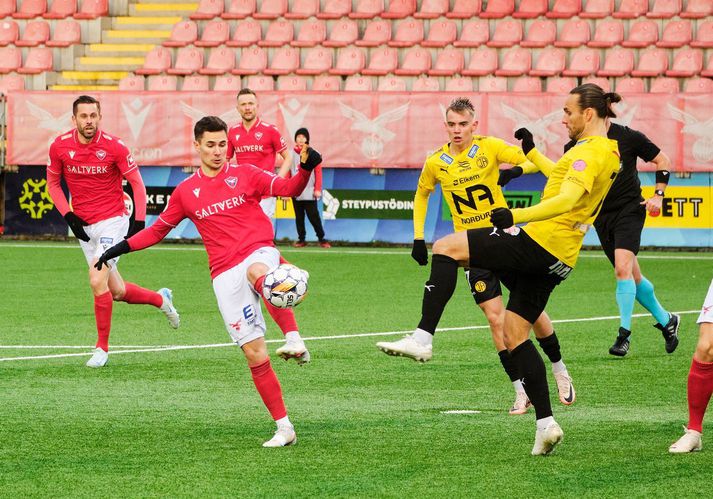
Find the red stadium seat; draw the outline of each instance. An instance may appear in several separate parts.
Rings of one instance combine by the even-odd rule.
[[[548,78],[546,84],[546,92],[550,93],[563,94],[568,94],[570,90],[571,90],[577,86],[577,78],[555,77],[553,78]]]
[[[213,90],[216,91],[225,91],[236,92],[241,89],[241,80],[239,76],[229,75],[225,75],[216,77]]]
[[[12,14],[12,17],[16,19],[30,19],[41,16],[47,12],[47,0],[22,0],[19,7],[16,12]]]
[[[641,78],[627,78],[619,78],[616,83],[616,92],[622,94],[645,93],[645,81]]]
[[[43,14],[44,19],[64,19],[71,16],[77,12],[77,0],[53,0],[48,11]]]
[[[709,20],[707,21],[699,22],[696,36],[695,40],[691,41],[690,46],[698,48],[713,48],[713,20]]]
[[[199,70],[199,74],[204,75],[222,75],[231,72],[235,67],[235,52],[233,49],[223,46],[211,49],[207,62],[204,68]]]
[[[639,59],[637,67],[629,73],[636,77],[650,77],[662,75],[668,68],[668,51],[655,48],[653,48],[639,53]]]
[[[379,78],[378,82],[377,91],[390,92],[403,92],[407,91],[407,86],[405,80],[396,76],[386,76]]]
[[[351,76],[346,79],[344,86],[344,91],[363,91],[370,92],[373,90],[373,86],[372,79],[368,77],[358,76]]]
[[[262,38],[261,26],[259,22],[252,20],[245,20],[238,23],[231,39],[226,42],[225,44],[230,47],[248,47],[257,44]]]
[[[319,0],[292,0],[289,10],[284,17],[288,19],[307,19],[316,15],[319,10]],[[279,80],[278,82],[278,88],[279,86]]]
[[[163,42],[162,45],[168,47],[183,47],[193,43],[198,39],[198,28],[196,23],[192,21],[183,21],[174,25],[169,39]]]
[[[546,13],[546,17],[551,18],[571,18],[578,15],[581,10],[581,0],[555,0],[552,9]]]
[[[713,14],[713,3],[709,0],[688,0],[686,4],[685,10],[680,13],[680,18],[691,18],[698,19],[705,18]]]
[[[414,92],[436,92],[440,91],[440,86],[438,78],[423,77],[419,77],[414,79],[411,90]]]
[[[362,71],[362,74],[367,75],[381,76],[395,71],[398,65],[398,53],[397,49],[389,47],[382,47],[371,52],[369,63],[367,68]]]
[[[488,0],[485,10],[481,11],[479,17],[487,19],[495,18],[497,19],[509,16],[513,14],[515,6],[515,0]]]
[[[713,93],[713,80],[708,78],[690,78],[685,80],[684,85],[684,93]]]
[[[558,38],[554,44],[557,47],[573,48],[585,45],[590,41],[590,29],[589,24],[586,20],[571,19],[564,24]]]
[[[354,44],[358,38],[359,32],[357,22],[349,19],[343,19],[334,24],[329,35],[329,38],[322,45],[329,47],[343,47]]]
[[[53,54],[51,48],[41,47],[34,47],[30,48],[23,66],[16,71],[21,74],[39,74],[44,72],[53,70]]]
[[[595,19],[599,19],[609,17],[611,16],[614,8],[614,0],[586,0],[584,8],[579,15],[580,18]]]
[[[633,50],[622,48],[615,48],[606,52],[606,56],[603,68],[597,71],[597,76],[611,77],[612,76],[617,77],[627,75],[633,70],[634,62],[634,55]]]
[[[518,48],[513,48],[504,53],[502,62],[499,69],[495,71],[495,76],[520,76],[529,72],[531,68],[531,51],[526,49],[517,47]]]
[[[566,51],[563,49],[549,47],[541,51],[538,57],[534,68],[529,71],[529,76],[546,77],[556,76],[564,72],[566,61]]]
[[[288,44],[293,41],[294,31],[294,23],[287,21],[277,21],[269,24],[267,31],[263,40],[257,43],[260,47],[280,47]]]
[[[459,47],[477,47],[486,43],[489,39],[489,30],[488,21],[484,20],[476,20],[474,21],[464,22],[459,39],[453,43],[454,46]]]
[[[492,38],[485,44],[490,47],[511,47],[520,43],[523,35],[523,29],[521,21],[515,20],[505,20],[497,23]]]
[[[653,45],[658,41],[658,27],[656,22],[648,20],[642,20],[630,24],[629,37],[620,44],[625,47],[641,48]]]
[[[121,91],[127,91],[138,92],[144,91],[145,87],[145,77],[138,75],[127,75],[119,81],[118,89]]]
[[[410,47],[420,43],[424,40],[424,29],[423,22],[419,20],[406,20],[399,23],[396,28],[396,31],[391,41],[388,42],[388,45],[394,47]]]
[[[355,43],[357,46],[374,47],[388,43],[391,37],[391,22],[380,20],[372,21],[367,24],[364,34],[361,40],[357,40]]]
[[[587,48],[583,48],[572,52],[569,65],[562,73],[565,76],[583,77],[595,74],[599,68],[600,57],[599,56],[599,51]]]
[[[177,82],[177,77],[175,76],[158,75],[148,76],[148,91],[176,91],[178,87]]]
[[[199,4],[195,12],[190,15],[189,17],[194,20],[203,20],[212,19],[215,17],[219,17],[224,11],[224,0],[200,0]]]
[[[458,19],[470,19],[478,17],[478,16],[481,11],[482,1],[480,0],[454,0],[454,4],[452,10],[445,14],[447,18]]]
[[[713,54],[710,54],[707,63],[706,68],[701,71],[701,76],[710,78],[713,77]]]
[[[587,47],[608,48],[621,44],[624,38],[624,25],[622,21],[613,19],[598,22],[594,37],[591,41],[587,43]]]
[[[323,9],[316,16],[320,19],[339,19],[350,15],[352,4],[351,0],[325,0]]]
[[[381,17],[385,19],[402,19],[411,16],[413,16],[416,10],[416,0],[389,0],[388,9],[381,14]]]
[[[203,50],[192,47],[183,47],[178,50],[175,62],[173,67],[166,70],[169,75],[189,75],[198,72],[203,66]]]
[[[256,0],[232,0],[227,11],[223,12],[220,16],[224,19],[243,19],[252,16],[256,9]]]
[[[650,93],[667,93],[676,94],[680,92],[679,80],[675,78],[661,77],[652,80],[650,89]]]
[[[665,24],[662,36],[659,42],[655,43],[657,47],[668,48],[677,48],[691,43],[692,39],[692,30],[691,21],[687,20],[682,20],[678,21],[669,21]]]
[[[209,85],[209,79],[207,76],[199,75],[193,75],[189,76],[186,76],[183,80],[181,91],[206,92],[210,90]]]
[[[14,21],[10,20],[0,22],[0,46],[14,45],[14,44],[19,37],[19,25]]]
[[[287,0],[262,0],[258,11],[253,13],[253,19],[268,19],[273,20],[284,16],[287,11],[288,5]]]
[[[667,19],[676,16],[680,13],[682,4],[681,0],[655,0],[652,8],[646,15],[648,18]]]
[[[16,0],[0,0],[0,19],[12,15],[16,10]]]
[[[611,86],[609,80],[610,79],[598,77],[591,77],[583,79],[583,83],[592,83],[597,85],[601,88],[606,92],[610,92]],[[570,87],[573,88],[575,87]]]
[[[288,46],[278,49],[273,56],[269,67],[262,72],[267,75],[284,75],[293,73],[300,67],[300,53],[298,49]]]
[[[507,78],[499,77],[495,76],[487,76],[480,79],[479,86],[479,91],[487,93],[496,92],[507,92]]]
[[[493,74],[498,67],[498,52],[496,49],[488,48],[481,48],[471,52],[469,62],[467,68],[460,73],[465,76],[483,76]]]
[[[453,44],[457,37],[457,27],[455,21],[445,20],[435,20],[430,22],[430,25],[427,39],[420,44],[425,47],[444,47]]]
[[[687,48],[679,51],[675,54],[673,64],[671,69],[665,72],[665,75],[671,77],[690,77],[698,75],[701,71],[703,67],[703,52],[700,50]]]
[[[8,46],[6,47],[0,47],[0,73],[4,74],[16,71],[22,64],[22,54],[21,49],[14,46]]]
[[[333,56],[332,49],[321,47],[313,47],[307,51],[304,62],[300,68],[295,71],[299,75],[316,75],[328,72],[332,68],[333,60]]]
[[[194,45],[200,47],[216,47],[226,43],[230,37],[230,28],[228,22],[223,20],[212,20],[205,25],[202,32],[201,39],[195,42]]]
[[[246,80],[246,86],[251,89],[255,91],[273,91],[275,87],[273,78],[268,76],[256,75],[250,75]]]
[[[403,60],[399,68],[394,71],[395,75],[406,76],[416,76],[422,74],[427,73],[430,68],[432,63],[430,51],[421,47],[414,47],[407,50],[403,55]]]
[[[542,90],[542,83],[540,78],[528,76],[523,76],[516,79],[513,84],[513,92],[540,93]]]
[[[301,76],[297,76],[291,75],[289,76],[279,76],[277,79],[277,90],[284,91],[307,91],[307,80]]]
[[[302,22],[296,41],[291,42],[291,45],[297,47],[313,47],[320,44],[326,40],[326,25],[325,21],[315,19]]]
[[[621,0],[618,10],[613,13],[613,18],[634,19],[645,15],[648,10],[648,0]]]
[[[528,19],[537,18],[544,15],[548,9],[548,0],[521,0],[517,10],[513,13],[512,17],[522,19]]]
[[[340,77],[336,76],[320,75],[315,78],[312,85],[312,91],[331,91],[335,92],[340,91],[341,81]]]
[[[81,43],[81,27],[78,21],[71,19],[64,19],[58,21],[55,25],[53,36],[50,40],[46,42],[46,46],[51,47],[67,47]]]
[[[473,79],[469,78],[451,78],[446,81],[446,86],[445,91],[463,94],[470,93],[474,91]]]
[[[547,19],[543,19],[539,20],[536,20],[531,23],[526,33],[525,38],[519,45],[523,47],[534,48],[541,48],[553,44],[556,38],[557,30],[555,22]]]
[[[231,70],[231,74],[236,75],[252,75],[262,73],[267,67],[267,61],[268,63],[267,53],[264,49],[256,47],[250,48],[243,48],[239,60],[238,65],[235,69]]]
[[[349,46],[339,50],[335,67],[329,70],[329,73],[333,75],[342,75],[347,76],[359,73],[365,68],[366,62],[366,56],[364,50],[353,46]]]
[[[428,75],[435,76],[452,76],[461,72],[464,68],[464,54],[460,49],[454,48],[448,48],[438,52],[434,67],[428,71]]]
[[[350,13],[347,9],[348,17],[355,19],[371,19],[380,16],[384,10],[384,0],[357,0],[356,7],[354,11]],[[351,0],[349,0],[349,9],[351,9]],[[344,14],[340,14],[341,18]]]
[[[157,46],[147,53],[142,68],[135,70],[135,73],[139,75],[151,75],[160,74],[166,71],[170,68],[172,63],[170,50],[161,46]]]
[[[449,0],[422,0],[420,8],[414,15],[415,18],[422,19],[434,19],[445,16],[449,9]]]

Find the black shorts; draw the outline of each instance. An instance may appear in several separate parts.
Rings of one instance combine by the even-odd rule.
[[[502,295],[502,292],[499,279],[492,271],[479,268],[470,268],[465,270],[469,287],[477,305],[479,305],[484,302]]]
[[[532,324],[544,310],[550,295],[554,288],[568,276],[572,269],[548,252],[528,236],[523,230],[516,228],[507,232],[490,228],[467,230],[470,258],[470,267],[488,270],[498,275],[510,292],[506,309],[519,315]]]
[[[623,206],[619,211],[608,213],[600,213],[594,223],[602,248],[612,264],[614,265],[614,255],[615,249],[626,249],[637,255],[640,248],[641,235],[644,225],[646,217],[646,208],[642,205],[637,204]]]

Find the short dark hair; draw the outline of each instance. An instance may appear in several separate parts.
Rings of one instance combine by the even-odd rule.
[[[73,103],[73,115],[76,116],[79,104],[96,104],[99,114],[101,114],[101,109],[99,101],[93,97],[86,95],[80,95]]]
[[[612,108],[612,103],[620,102],[622,97],[618,94],[613,92],[606,92],[599,86],[593,83],[586,83],[576,87],[570,91],[570,94],[575,94],[579,95],[579,104],[581,109],[591,108],[595,110],[600,118],[613,117],[617,117]]]
[[[194,127],[194,139],[199,142],[205,132],[215,132],[224,131],[227,135],[228,128],[226,123],[221,118],[214,116],[205,116],[196,123]]]
[[[238,92],[237,96],[238,100],[240,96],[243,95],[252,95],[256,97],[257,99],[257,96],[254,91],[247,87],[244,87]]]
[[[475,110],[474,106],[468,98],[460,97],[453,100],[450,104],[446,110],[446,114],[449,111],[453,111],[459,113],[468,112],[471,116],[475,117]]]

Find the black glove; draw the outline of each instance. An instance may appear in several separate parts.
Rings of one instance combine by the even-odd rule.
[[[521,141],[521,147],[524,153],[527,154],[535,147],[532,133],[528,129],[524,128],[520,128],[515,132],[514,137]]]
[[[129,229],[126,236],[124,237],[127,239],[145,228],[145,221],[134,220]]]
[[[122,240],[121,242],[113,246],[104,252],[99,258],[96,264],[94,265],[97,270],[101,270],[103,265],[106,265],[108,261],[131,251],[129,244],[126,240]]]
[[[65,219],[68,225],[75,237],[83,241],[88,242],[91,240],[83,228],[88,224],[73,212],[69,210],[64,216]]]
[[[314,149],[309,146],[306,150],[301,153],[300,160],[300,166],[307,171],[311,171],[319,165],[322,161],[322,157],[320,153]]]
[[[491,216],[491,222],[496,228],[501,229],[506,229],[514,225],[514,221],[512,213],[510,209],[500,207],[502,208],[496,208],[492,211]]]
[[[427,265],[428,261],[428,254],[426,246],[425,240],[421,239],[414,239],[413,244],[411,255],[412,257],[419,265],[423,266]]]
[[[507,185],[511,180],[520,176],[523,174],[523,170],[520,166],[515,166],[509,169],[501,170],[499,172],[498,186],[503,186]]]

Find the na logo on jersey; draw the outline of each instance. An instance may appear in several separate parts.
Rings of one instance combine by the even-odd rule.
[[[237,185],[238,178],[232,176],[225,179],[226,184],[231,188],[235,188],[236,184]]]
[[[261,132],[257,132],[255,135],[255,137],[258,141],[262,139],[263,133]]]
[[[474,157],[477,153],[479,149],[479,146],[475,144],[470,148],[470,149],[467,155],[471,158],[475,158]]]
[[[438,158],[440,159],[449,165],[453,163],[454,159],[445,153],[442,153],[440,157]]]
[[[199,197],[200,189],[201,188],[196,188],[197,189],[193,189],[192,193],[193,191],[194,194],[197,199]]]
[[[99,150],[95,152],[96,157],[100,160],[104,160],[106,157],[107,153],[103,150]]]
[[[76,151],[70,150],[69,153],[70,158],[73,159],[76,153],[74,152]]]

